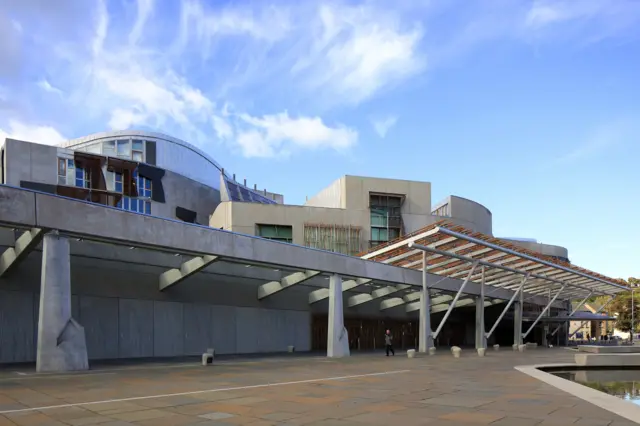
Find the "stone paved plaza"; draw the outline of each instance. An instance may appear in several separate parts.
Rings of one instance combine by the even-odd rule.
[[[98,424],[106,426],[147,425],[151,426],[176,425],[359,425],[363,424],[400,425],[478,425],[489,424],[497,426],[560,425],[591,425],[630,426],[635,424],[515,370],[513,366],[546,363],[572,362],[572,353],[564,349],[537,349],[522,353],[507,351],[489,352],[485,358],[479,358],[469,349],[457,360],[442,348],[437,356],[409,359],[404,356],[386,357],[382,354],[356,355],[346,359],[329,359],[321,357],[283,357],[221,362],[209,368],[194,364],[152,364],[123,367],[107,367],[83,373],[58,375],[39,375],[27,370],[5,370],[0,373],[0,425],[87,425]]]

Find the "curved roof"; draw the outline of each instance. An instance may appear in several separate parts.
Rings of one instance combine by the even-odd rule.
[[[217,168],[222,171],[222,166],[209,155],[197,147],[185,141],[162,133],[146,131],[132,130],[123,130],[121,131],[112,131],[95,133],[79,138],[73,139],[60,143],[58,146],[66,148],[71,148],[77,145],[99,140],[130,136],[134,137],[158,139],[164,140],[181,146],[194,152],[201,156]]]

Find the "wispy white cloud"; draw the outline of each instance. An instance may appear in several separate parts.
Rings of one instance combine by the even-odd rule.
[[[51,83],[46,79],[42,79],[44,80],[40,80],[37,84],[41,89],[47,92],[51,93],[62,96],[63,94],[62,90],[56,87],[51,85]]]
[[[4,142],[4,138],[9,138],[50,145],[55,145],[67,139],[54,128],[50,126],[44,126],[40,125],[32,126],[26,124],[15,120],[10,120],[6,129],[0,128],[0,141]]]
[[[354,130],[344,126],[337,126],[331,127],[325,124],[320,117],[290,117],[286,111],[279,114],[254,117],[247,114],[239,115],[241,129],[237,135],[238,143],[244,155],[248,157],[270,157],[287,155],[298,149],[314,150],[323,149],[332,149],[338,151],[345,151],[355,145],[359,134]]]
[[[379,136],[379,137],[384,139],[391,128],[396,124],[398,119],[397,116],[389,116],[384,118],[371,119],[371,123],[375,131]]]
[[[506,0],[467,2],[426,2],[402,0],[392,6],[382,0],[309,2],[286,2],[212,3],[199,0],[187,0],[161,8],[156,0],[135,0],[134,7],[104,0],[62,0],[55,2],[0,0],[0,5],[9,12],[0,19],[0,77],[14,75],[28,63],[31,75],[40,80],[39,90],[61,95],[42,97],[29,93],[32,109],[41,113],[46,122],[65,120],[73,114],[74,122],[85,123],[81,135],[89,125],[94,131],[132,127],[152,128],[179,136],[205,147],[218,141],[237,146],[243,154],[265,156],[324,148],[341,151],[358,142],[358,132],[347,123],[334,124],[324,118],[331,107],[354,109],[428,69],[437,68],[442,61],[482,43],[499,38],[544,40],[569,25],[576,39],[585,34],[583,23],[596,23],[598,38],[628,35],[640,16],[638,2],[615,0],[603,8],[598,0],[514,2]],[[390,117],[371,124],[383,138],[396,121]],[[24,98],[24,85],[33,86],[32,81],[8,86],[8,98]],[[18,112],[3,114],[0,124],[6,130],[9,118],[25,123],[30,122]],[[75,128],[70,122],[60,128]],[[231,113],[226,105],[235,105]]]
[[[635,117],[631,118],[622,118],[606,124],[594,128],[584,140],[576,144],[570,151],[556,159],[556,164],[567,164],[589,160],[605,153],[609,150],[613,150],[618,148],[623,145],[631,143],[637,143],[640,138],[640,119]]]

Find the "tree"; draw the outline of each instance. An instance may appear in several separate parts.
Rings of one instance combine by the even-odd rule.
[[[618,294],[606,309],[609,312],[617,314],[617,319],[615,323],[615,328],[623,332],[627,332],[631,330],[632,314],[631,291],[627,291]],[[637,288],[634,292],[635,328],[635,332],[640,332],[640,288]],[[631,286],[636,286],[640,285],[640,279],[634,278],[628,278],[627,283]]]

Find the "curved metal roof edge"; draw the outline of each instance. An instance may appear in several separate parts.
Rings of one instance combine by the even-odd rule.
[[[158,132],[135,130],[121,130],[117,131],[109,131],[94,133],[78,138],[68,140],[57,145],[57,146],[65,148],[71,148],[77,145],[99,140],[117,137],[132,136],[165,140],[182,146],[193,151],[204,158],[211,163],[217,168],[222,171],[223,167],[214,159],[208,154],[194,145],[181,139],[165,134]],[[224,175],[227,175],[226,170]]]

